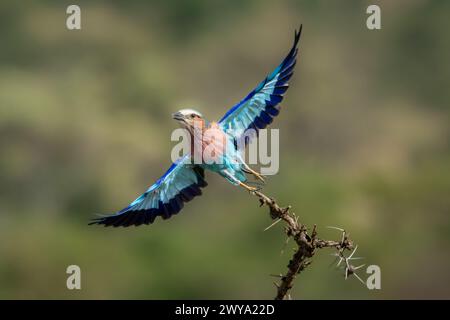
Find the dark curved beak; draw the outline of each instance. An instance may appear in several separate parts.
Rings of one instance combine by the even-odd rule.
[[[177,112],[172,114],[172,118],[178,121],[184,121],[184,117],[183,116],[180,112]]]

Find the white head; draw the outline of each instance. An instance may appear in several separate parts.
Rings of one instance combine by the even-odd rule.
[[[172,114],[172,118],[178,121],[182,126],[187,128],[188,129],[193,128],[194,126],[194,122],[197,121],[203,121],[203,115],[199,112],[195,110],[191,109],[182,109]]]

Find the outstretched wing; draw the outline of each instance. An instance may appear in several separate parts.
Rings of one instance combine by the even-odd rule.
[[[153,223],[156,217],[161,216],[164,220],[177,213],[183,208],[184,202],[187,202],[202,194],[201,188],[206,187],[207,183],[204,179],[204,170],[198,166],[190,164],[190,155],[186,155],[178,161],[172,164],[166,173],[160,178],[143,194],[125,208],[113,215],[98,218],[93,220],[90,224],[97,224],[116,227],[120,226],[127,227],[133,225],[149,224]]]
[[[283,94],[288,90],[288,81],[291,77],[296,63],[296,58],[298,50],[297,46],[301,35],[302,25],[295,33],[294,43],[288,54],[278,67],[270,74],[249,94],[240,102],[229,110],[219,122],[222,128],[234,136],[235,139],[239,139],[243,132],[249,129],[254,129],[257,133],[259,129],[262,129],[272,122],[274,117],[279,114],[279,108],[278,104],[283,100]]]

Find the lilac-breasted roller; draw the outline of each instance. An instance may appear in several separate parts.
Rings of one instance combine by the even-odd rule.
[[[221,161],[203,161],[199,163],[192,161],[194,157],[194,152],[186,154],[173,163],[164,175],[162,176],[140,196],[125,208],[112,215],[94,219],[91,223],[117,227],[121,226],[126,227],[133,225],[150,224],[159,216],[166,219],[179,212],[183,207],[185,203],[202,194],[201,189],[207,186],[204,173],[205,169],[218,173],[234,185],[239,185],[250,191],[257,189],[246,184],[246,174],[252,174],[258,179],[264,181],[261,175],[251,169],[239,155],[238,143],[243,137],[248,143],[248,137],[243,136],[247,130],[252,129],[257,133],[259,129],[263,129],[272,122],[274,117],[278,115],[280,110],[279,104],[288,88],[288,80],[292,77],[298,51],[298,43],[300,38],[302,26],[295,32],[294,43],[288,54],[277,68],[271,73],[252,91],[241,101],[230,109],[218,122],[208,122],[200,112],[190,109],[182,109],[171,116],[180,123],[181,127],[186,129],[191,137],[191,141],[196,140],[197,133],[213,132],[209,140],[202,135],[200,151],[204,151],[206,147],[212,148],[215,159]]]

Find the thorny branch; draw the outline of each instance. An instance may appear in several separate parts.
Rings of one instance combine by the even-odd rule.
[[[285,232],[288,237],[293,239],[296,243],[297,247],[294,254],[288,264],[288,271],[283,275],[277,275],[281,279],[275,284],[277,288],[276,300],[290,299],[289,292],[297,275],[303,271],[312,262],[311,258],[316,254],[316,249],[329,248],[333,248],[337,251],[333,254],[338,259],[337,266],[341,266],[342,262],[345,269],[345,279],[350,275],[355,275],[363,283],[362,279],[355,273],[357,269],[361,268],[363,265],[355,267],[350,264],[350,260],[360,259],[353,256],[357,248],[353,248],[353,243],[348,234],[345,230],[334,227],[329,227],[339,230],[342,234],[340,241],[326,240],[318,239],[316,224],[309,235],[307,227],[298,221],[298,217],[292,212],[290,212],[291,207],[280,207],[274,199],[270,198],[259,191],[255,191],[251,193],[259,198],[260,206],[268,206],[270,210],[270,217],[275,221],[270,227],[281,220],[285,222]],[[347,258],[343,252],[353,250]]]

